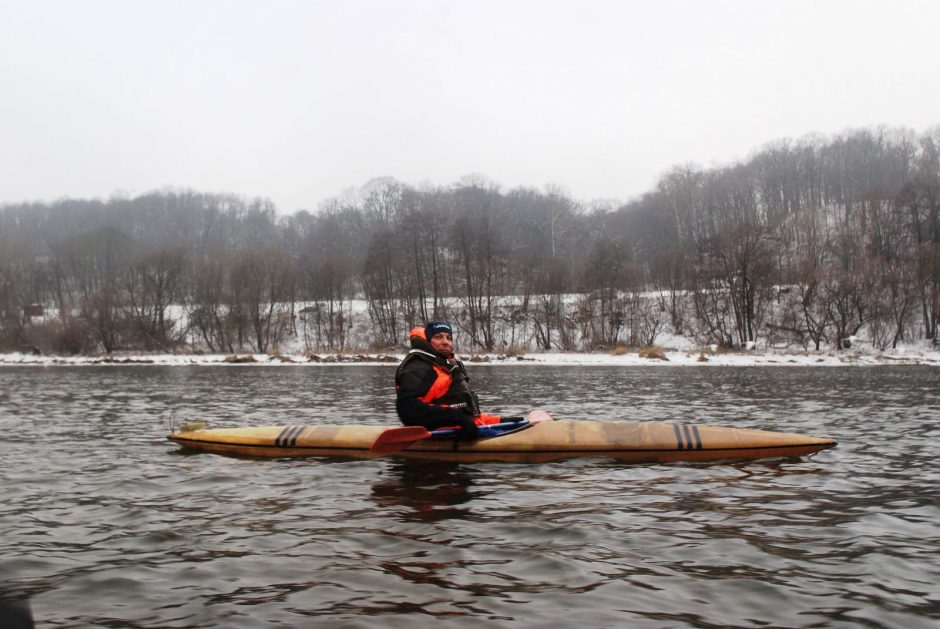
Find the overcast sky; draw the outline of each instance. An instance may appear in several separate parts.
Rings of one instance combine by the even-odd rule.
[[[652,188],[661,174],[676,164],[693,163],[706,167],[742,159],[771,140],[883,124],[923,131],[940,123],[940,1],[792,0],[493,1],[399,0],[343,1],[123,0],[0,0],[0,203],[141,193],[170,186],[271,198],[282,212],[317,208],[322,201],[383,175],[411,184],[450,185],[469,173],[481,173],[504,187],[562,185],[576,200],[628,200]]]

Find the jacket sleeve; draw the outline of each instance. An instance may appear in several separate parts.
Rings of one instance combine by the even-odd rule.
[[[429,364],[421,360],[412,360],[402,368],[399,377],[396,405],[397,414],[404,425],[419,425],[431,430],[442,427],[460,424],[472,415],[466,410],[428,403],[418,399],[428,393],[436,378],[434,368]]]

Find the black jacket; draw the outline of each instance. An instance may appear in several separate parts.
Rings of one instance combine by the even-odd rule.
[[[399,366],[395,376],[396,392],[396,409],[402,423],[406,425],[419,425],[431,430],[442,427],[472,423],[472,418],[480,414],[476,397],[469,384],[469,378],[462,363],[453,357],[446,357],[436,353],[427,341],[417,338],[412,338],[412,349]],[[436,383],[439,392],[429,397]],[[446,383],[446,390],[440,391]]]

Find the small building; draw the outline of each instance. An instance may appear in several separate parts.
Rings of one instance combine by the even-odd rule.
[[[40,318],[45,315],[44,306],[40,304],[31,304],[23,307],[23,316],[25,321],[29,321],[33,318]]]

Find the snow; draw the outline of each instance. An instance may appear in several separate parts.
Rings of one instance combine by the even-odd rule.
[[[743,349],[724,350],[715,345],[703,346],[687,336],[672,333],[667,327],[655,336],[657,347],[661,349],[648,358],[643,350],[621,349],[609,352],[514,351],[511,355],[497,353],[472,355],[462,353],[461,358],[473,366],[510,365],[610,366],[755,366],[759,365],[792,366],[940,365],[940,348],[924,340],[883,351],[876,350],[866,339],[851,337],[851,349],[839,351],[827,345],[821,350],[805,350],[798,346],[773,347],[767,339],[746,343]],[[239,353],[237,362],[230,355],[201,353],[194,340],[188,351],[174,354],[149,354],[141,352],[115,352],[111,360],[103,356],[72,356],[34,355],[27,353],[0,353],[0,366],[9,365],[150,365],[173,366],[196,365],[240,366],[248,365],[291,366],[398,365],[407,350],[402,346],[393,354],[371,354],[349,349],[343,354],[313,353],[305,347],[303,334],[283,339],[278,355]],[[351,325],[347,333],[348,348],[368,347],[372,332],[368,317],[368,302],[362,298],[343,301],[341,306]],[[187,309],[177,305],[171,307],[170,316],[186,328]],[[451,297],[447,304],[448,310],[460,311],[460,300]],[[580,295],[564,295],[564,301],[571,305]],[[512,305],[519,298],[503,297],[504,306]],[[47,309],[45,320],[57,316],[53,310]],[[297,303],[297,311],[313,303]],[[459,354],[461,340],[465,336],[457,336]]]
[[[512,365],[522,367],[534,365],[623,367],[629,366],[848,366],[895,365],[923,365],[940,367],[940,351],[925,345],[904,347],[886,352],[858,351],[803,351],[785,350],[717,351],[710,348],[696,349],[685,347],[665,349],[660,352],[661,357],[643,357],[638,350],[615,354],[603,353],[585,353],[535,352],[514,356],[498,354],[482,354],[459,357],[473,367]],[[120,366],[139,365],[174,366],[211,365],[230,367],[255,366],[287,367],[291,366],[340,367],[351,365],[397,366],[406,353],[403,348],[399,354],[318,354],[310,356],[303,354],[239,354],[237,363],[229,354],[170,354],[116,353],[109,359],[103,356],[58,356],[17,353],[0,354],[0,366],[16,365],[53,366],[110,365]]]

